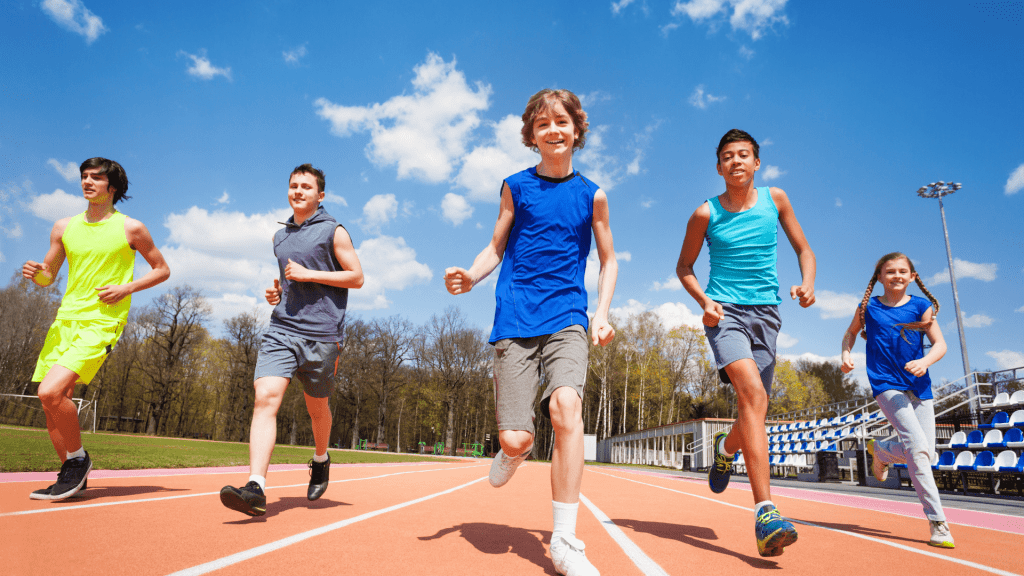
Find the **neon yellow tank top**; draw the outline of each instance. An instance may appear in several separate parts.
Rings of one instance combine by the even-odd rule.
[[[128,243],[125,227],[126,216],[116,211],[109,219],[96,223],[86,223],[84,213],[72,217],[65,230],[62,239],[69,266],[67,289],[56,317],[65,320],[107,320],[126,321],[132,296],[127,296],[115,305],[104,304],[99,298],[95,288],[108,285],[122,285],[133,281],[135,252]]]

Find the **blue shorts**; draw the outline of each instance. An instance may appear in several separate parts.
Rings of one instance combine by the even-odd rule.
[[[280,377],[297,380],[302,383],[306,394],[315,398],[325,398],[329,396],[334,387],[340,353],[340,342],[322,342],[310,340],[282,332],[269,331],[263,335],[255,370],[254,380],[264,377]]]
[[[721,380],[725,383],[731,383],[724,368],[733,362],[744,359],[753,359],[760,374],[766,392],[770,397],[776,362],[776,342],[781,326],[781,318],[777,305],[748,305],[721,303],[724,311],[724,317],[716,327],[704,327],[705,333],[715,358]]]

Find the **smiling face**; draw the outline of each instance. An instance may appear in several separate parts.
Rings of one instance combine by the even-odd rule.
[[[577,137],[576,127],[571,117],[566,111],[562,103],[555,99],[548,99],[542,110],[535,116],[533,124],[532,145],[538,149],[542,156],[554,156],[566,154],[571,154]]]
[[[290,177],[288,195],[289,203],[296,215],[296,220],[304,220],[315,212],[324,197],[324,192],[318,189],[317,176],[304,172],[294,174]]]
[[[91,203],[96,204],[101,204],[113,201],[113,197],[116,191],[110,184],[106,174],[101,174],[101,168],[87,168],[81,172],[81,185],[84,198]]]
[[[755,173],[760,167],[760,159],[756,157],[753,144],[748,141],[736,141],[728,144],[720,150],[717,166],[717,171],[725,179],[727,184],[734,185],[740,185],[750,182],[753,178]]]
[[[895,258],[884,263],[881,268],[878,275],[878,279],[887,293],[901,293],[906,291],[910,283],[916,280],[916,272],[913,271],[910,263],[907,258]]]

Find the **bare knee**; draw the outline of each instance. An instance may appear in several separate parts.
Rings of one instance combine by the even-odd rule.
[[[568,387],[560,387],[554,391],[550,397],[548,406],[551,422],[556,431],[571,429],[582,424],[582,401],[575,389]]]
[[[517,430],[501,430],[499,433],[499,441],[505,454],[511,456],[516,456],[522,453],[531,447],[533,443],[533,434],[527,431]]]
[[[255,399],[254,412],[263,415],[268,415],[275,416],[282,402],[284,390],[278,386],[273,385],[257,380],[255,384]]]

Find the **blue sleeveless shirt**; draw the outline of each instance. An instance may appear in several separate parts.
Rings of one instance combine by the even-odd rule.
[[[758,196],[756,204],[746,211],[735,213],[724,210],[717,196],[709,199],[710,218],[705,236],[709,250],[710,262],[709,280],[705,292],[708,297],[717,302],[747,305],[777,305],[781,302],[776,264],[777,260],[777,227],[779,214],[768,187],[757,187]]]
[[[532,167],[506,178],[514,206],[514,218],[497,283],[494,325],[490,338],[491,343],[506,338],[524,338],[552,334],[573,325],[588,329],[587,292],[584,283],[586,262],[591,246],[593,203],[598,186],[576,172],[565,181],[544,178]]]
[[[870,299],[865,312],[865,325],[867,340],[866,367],[873,397],[889,390],[911,391],[922,400],[933,398],[930,377],[927,372],[919,378],[904,369],[906,363],[923,357],[924,333],[906,328],[901,336],[899,324],[919,321],[931,305],[930,300],[912,295],[910,300],[902,306],[890,307],[883,304],[875,296]]]
[[[290,217],[283,228],[274,234],[274,252],[279,264],[281,293],[281,300],[271,313],[270,330],[292,334],[310,340],[324,342],[342,342],[344,334],[344,323],[347,305],[348,289],[335,287],[313,282],[295,282],[285,278],[284,271],[289,259],[310,270],[327,271],[339,271],[343,270],[335,255],[333,240],[337,227],[342,226],[321,207],[314,214],[300,225],[294,224],[294,216]]]

